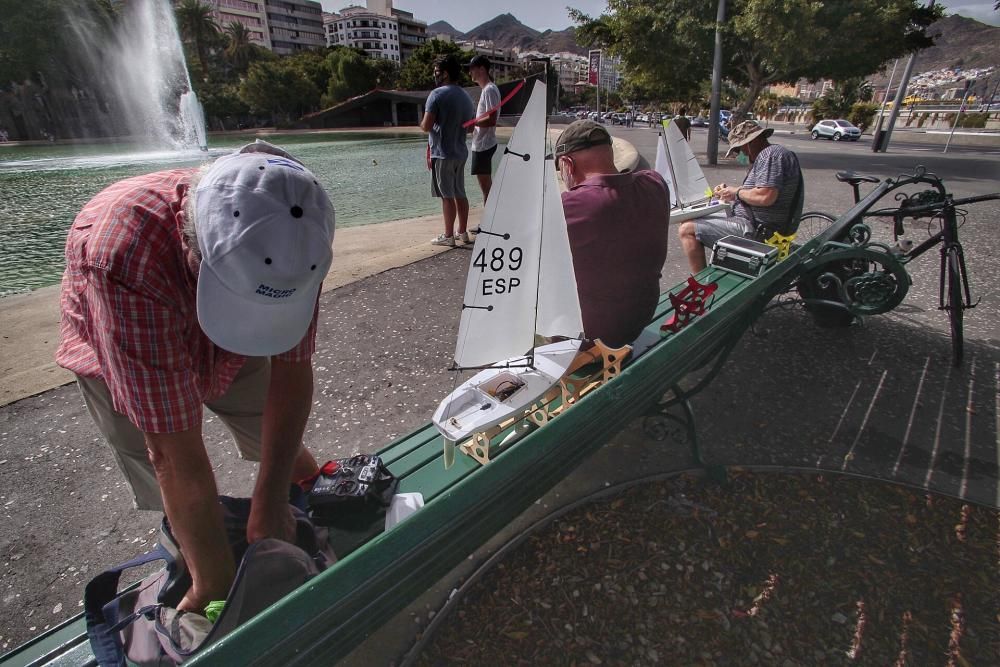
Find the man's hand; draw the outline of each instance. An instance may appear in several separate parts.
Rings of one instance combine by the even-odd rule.
[[[253,502],[247,526],[247,537],[249,544],[265,538],[274,538],[295,544],[296,524],[291,509],[287,502],[276,505],[263,502]]]
[[[722,183],[714,188],[713,192],[714,196],[724,203],[730,203],[734,201],[736,197],[736,188],[733,188],[724,183]]]

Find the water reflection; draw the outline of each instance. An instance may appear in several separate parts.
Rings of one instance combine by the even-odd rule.
[[[252,140],[252,136],[213,137],[211,151],[134,151],[130,146],[110,144],[71,146],[0,146],[0,297],[59,283],[63,266],[63,247],[67,229],[80,208],[100,190],[121,179],[154,171],[199,165]],[[441,208],[431,196],[424,156],[425,138],[418,134],[328,133],[261,136],[286,148],[309,166],[328,190],[335,205],[338,227],[354,226],[435,213]],[[478,187],[468,173],[466,187],[473,205],[479,204]]]

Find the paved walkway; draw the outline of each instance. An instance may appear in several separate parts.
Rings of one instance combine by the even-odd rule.
[[[1000,205],[974,209],[962,229],[975,292],[985,300],[967,318],[968,362],[962,369],[950,369],[945,317],[936,308],[936,259],[914,264],[915,284],[906,303],[894,313],[847,330],[820,330],[799,310],[768,312],[736,349],[720,377],[693,401],[706,458],[715,463],[787,466],[861,474],[952,494],[986,504],[997,504],[997,437],[1000,351],[996,286],[1000,281],[993,241]],[[81,585],[99,568],[123,560],[151,545],[158,516],[132,511],[119,474],[70,384],[0,408],[0,651],[79,611]],[[322,460],[373,449],[425,423],[441,397],[453,388],[456,377],[445,370],[453,351],[460,305],[469,252],[457,249],[344,284],[323,294],[315,403],[306,442]],[[681,470],[692,466],[685,442],[649,440],[635,423],[589,460],[565,462],[574,472],[510,527],[360,647],[346,664],[387,664],[402,652],[457,581],[526,525],[575,498],[641,473]],[[833,170],[852,167],[890,177],[923,162],[946,177],[959,194],[983,193],[994,187],[995,159],[899,154],[880,156],[877,165],[860,149],[788,138],[787,144],[799,152],[807,182],[807,208],[845,210],[850,193],[832,179]],[[248,494],[255,466],[236,460],[228,436],[216,419],[206,420],[205,434],[222,492]],[[655,152],[655,130],[613,128],[649,160]],[[672,243],[664,270],[663,286],[674,285],[688,275],[678,243]],[[711,182],[739,179],[742,169],[730,163],[705,171]],[[433,223],[429,224],[418,244],[437,233]],[[373,245],[360,236],[359,249]]]

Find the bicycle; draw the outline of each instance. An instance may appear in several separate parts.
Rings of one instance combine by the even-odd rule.
[[[973,302],[969,282],[963,247],[959,239],[959,216],[964,220],[966,212],[959,207],[970,204],[1000,199],[999,193],[957,199],[945,190],[942,179],[919,168],[914,176],[898,179],[885,194],[900,187],[917,183],[928,183],[934,188],[909,195],[900,192],[895,196],[899,206],[863,211],[860,217],[873,217],[892,218],[894,247],[884,247],[900,263],[904,265],[920,256],[936,245],[940,245],[939,298],[938,309],[947,312],[951,336],[953,366],[960,366],[964,353],[964,310],[976,307],[980,301]],[[904,221],[908,218],[915,221],[921,218],[939,221],[940,229],[916,246],[901,243],[899,239],[905,235]],[[821,233],[835,221],[834,217],[822,212],[803,213],[800,224],[800,234],[807,224],[806,239]],[[880,178],[849,172],[837,172],[837,179],[852,186],[855,204],[861,202],[860,183],[880,183]]]

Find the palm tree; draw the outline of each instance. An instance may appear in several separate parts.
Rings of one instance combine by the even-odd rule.
[[[209,39],[219,33],[220,29],[214,19],[212,7],[198,0],[183,0],[176,8],[177,23],[182,37],[194,47],[203,75],[207,74],[207,50]]]
[[[253,60],[255,53],[255,48],[251,41],[251,31],[243,24],[239,22],[233,22],[226,25],[225,32],[229,40],[225,50],[226,55],[236,70],[240,72],[245,72],[249,64]]]

